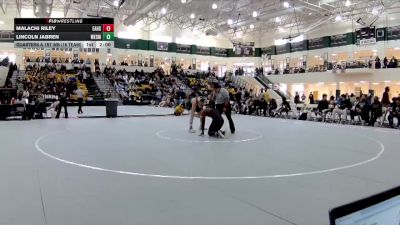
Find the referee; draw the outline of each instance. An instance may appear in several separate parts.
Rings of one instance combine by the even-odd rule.
[[[213,83],[214,94],[216,107],[220,114],[225,113],[226,116],[229,122],[229,125],[231,133],[234,134],[235,132],[235,128],[231,115],[232,108],[231,107],[229,93],[227,89],[221,87],[219,83],[215,82],[216,83]]]

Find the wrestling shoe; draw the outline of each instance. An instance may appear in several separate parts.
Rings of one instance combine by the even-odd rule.
[[[218,133],[218,137],[223,138],[225,137],[225,131],[223,131],[219,130]]]
[[[196,131],[192,129],[189,129],[189,133],[196,133]]]

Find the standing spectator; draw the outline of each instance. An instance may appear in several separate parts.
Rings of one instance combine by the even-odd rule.
[[[386,56],[383,61],[384,67],[382,68],[387,68],[388,66],[388,60]]]
[[[229,122],[229,126],[232,134],[236,133],[235,132],[235,128],[231,115],[231,108],[229,96],[229,92],[224,88],[220,88],[222,87],[218,84],[220,83],[213,83],[213,87],[215,94],[215,101],[216,107],[221,115],[224,112]]]
[[[78,114],[79,114],[83,113],[82,109],[84,94],[84,93],[78,86],[78,88],[75,92],[76,96],[77,94],[78,106]]]
[[[310,104],[314,104],[314,97],[312,93],[313,92],[310,92],[309,99]]]
[[[301,97],[301,101],[304,102],[305,102],[306,98],[305,93],[304,95],[304,91]]]
[[[390,104],[389,95],[390,88],[389,87],[385,87],[385,90],[383,94],[382,101],[382,105],[385,107],[389,105]]]
[[[381,69],[381,61],[379,57],[377,56],[375,60],[375,69]]]
[[[294,102],[295,104],[299,104],[300,102],[300,97],[298,92],[295,93]]]

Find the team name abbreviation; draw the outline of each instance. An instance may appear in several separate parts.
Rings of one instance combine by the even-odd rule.
[[[56,27],[57,26],[16,26],[15,29],[17,31],[55,31]]]

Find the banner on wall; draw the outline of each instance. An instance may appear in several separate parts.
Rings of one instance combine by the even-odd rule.
[[[240,56],[252,56],[254,51],[254,42],[233,42],[233,50],[235,55]]]
[[[395,26],[391,27],[388,27],[387,30],[387,39],[390,40],[395,40],[400,39],[400,26]]]
[[[190,54],[191,50],[191,45],[177,44],[177,53],[185,53]]]
[[[215,55],[218,56],[227,56],[228,52],[227,49],[221,48],[215,48]]]
[[[345,34],[338,34],[340,35],[335,35],[331,36],[331,46],[333,47],[342,46],[347,44],[347,35]]]
[[[206,55],[210,55],[210,48],[208,47],[197,46],[197,54]]]
[[[164,42],[157,42],[157,50],[160,51],[168,51],[168,43]]]

